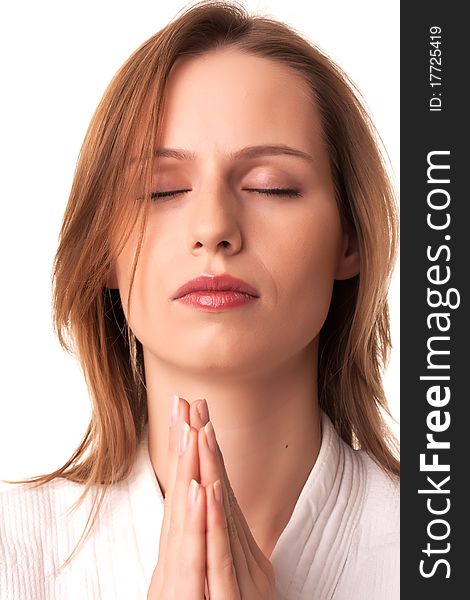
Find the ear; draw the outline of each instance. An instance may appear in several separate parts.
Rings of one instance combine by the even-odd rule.
[[[115,267],[113,266],[112,265],[106,279],[106,287],[109,289],[117,289],[119,288],[116,274]]]
[[[335,279],[339,280],[343,280],[351,278],[358,274],[360,266],[359,258],[359,246],[356,232],[354,228],[351,228],[343,234],[343,240],[340,257],[339,258],[335,275]]]

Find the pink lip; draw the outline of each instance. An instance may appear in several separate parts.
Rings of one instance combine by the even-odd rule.
[[[197,308],[203,308],[210,311],[218,311],[230,308],[234,308],[256,300],[256,297],[242,292],[231,290],[225,291],[205,291],[191,292],[179,298],[179,301]]]
[[[215,275],[203,274],[196,278],[187,282],[176,291],[173,299],[179,299],[190,295],[193,299],[204,297],[212,297],[219,302],[223,299],[227,303],[233,304],[234,301],[242,298],[251,299],[259,297],[257,290],[252,286],[244,281],[228,274]],[[204,306],[209,306],[205,303]]]

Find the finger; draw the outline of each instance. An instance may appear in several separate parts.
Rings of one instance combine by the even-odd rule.
[[[237,571],[248,572],[253,581],[258,581],[262,576],[260,572],[269,572],[272,567],[271,563],[261,550],[253,536],[242,511],[239,506],[229,480],[222,454],[215,435],[211,421],[203,428],[206,436],[216,450],[215,454],[209,451],[210,444],[202,444],[198,438],[199,448],[201,481],[203,485],[220,478],[222,485],[223,497],[226,508],[225,512],[228,524],[228,530]]]
[[[210,420],[203,429],[204,437],[199,434],[198,441],[200,464],[201,484],[206,485],[220,479],[222,486],[222,490],[226,515],[227,515],[229,533],[231,538],[240,538],[245,555],[249,548],[247,544],[243,544],[242,534],[244,530],[236,525],[232,508],[237,503],[227,475],[221,451],[217,441],[214,429]]]
[[[203,598],[205,591],[206,569],[206,501],[204,489],[199,483],[192,479],[188,488],[186,496],[186,511],[183,536],[180,541],[179,552],[175,557],[174,565],[176,569],[172,575],[177,578],[169,580],[175,582],[175,597],[180,598]]]
[[[167,460],[167,486],[165,492],[164,509],[164,513],[160,538],[159,553],[163,552],[164,561],[167,553],[164,549],[166,546],[171,521],[173,505],[173,493],[179,460],[179,453],[180,439],[183,426],[183,423],[187,423],[187,418],[189,411],[189,404],[183,399],[176,397],[173,408],[175,421],[170,421],[169,442]],[[190,456],[188,462],[188,471],[186,475],[188,485],[191,478],[198,480],[199,478],[198,457]]]
[[[252,555],[258,563],[262,565],[267,563],[271,564],[271,562],[258,545],[254,537],[237,500],[230,483],[222,454],[219,449],[218,457],[221,465],[222,479],[223,486],[227,491],[227,496],[230,503],[239,534],[239,536],[244,548],[248,547]]]
[[[193,427],[198,430],[202,427],[208,422],[209,418],[207,403],[205,399],[200,399],[202,400],[197,400],[191,403],[189,413],[189,424]]]
[[[250,528],[232,490],[232,492],[228,494],[232,499],[231,513],[237,530],[239,540],[244,552],[246,558],[248,570],[252,581],[259,593],[260,597],[267,597],[266,592],[275,593],[275,575],[274,568],[269,557],[264,554],[254,538]],[[243,586],[241,591],[244,592]]]
[[[246,555],[250,554],[255,558],[258,563],[271,565],[269,558],[262,552],[252,534],[251,530],[239,505],[230,483],[226,469],[222,453],[217,443],[217,456],[220,467],[220,471],[222,476],[221,480],[223,485],[224,496],[231,507],[234,520],[240,541],[244,549]]]
[[[165,568],[166,572],[171,573],[171,577],[177,577],[181,560],[180,554],[182,538],[186,533],[185,529],[186,525],[185,521],[188,513],[188,496],[191,479],[197,480],[198,476],[197,435],[197,431],[189,426],[186,422],[180,422],[179,426],[181,431],[180,441],[178,453],[179,458],[176,473],[176,479],[171,495],[170,516],[166,547],[167,556],[171,557],[170,564],[167,565],[167,558],[165,561],[166,566]]]
[[[209,419],[208,412],[207,404],[205,399],[195,400],[197,401],[192,402],[189,408],[189,422],[191,426],[198,430],[206,424]],[[204,598],[207,600],[209,599],[209,594],[208,590],[207,577],[205,577],[205,591]]]
[[[169,427],[169,444],[167,460],[167,487],[165,495],[170,494],[175,482],[179,455],[179,443],[181,431],[180,428],[180,422],[185,422],[190,426],[189,417],[190,406],[186,400],[173,394],[172,399],[173,405],[171,410],[173,414],[172,420],[170,420]],[[176,416],[176,422],[174,419]]]
[[[222,473],[220,464],[217,453],[217,443],[214,430],[210,420],[200,431],[198,437],[199,463],[201,478],[201,483],[205,486],[212,484],[214,481],[222,479]],[[249,553],[249,548],[245,541],[244,545],[239,536],[244,534],[241,527],[237,527],[231,507],[227,491],[222,483],[223,506],[225,506],[224,517],[226,525],[229,542],[237,575],[243,579],[250,575],[246,554]]]
[[[223,477],[221,482],[223,502],[227,502],[223,511],[228,524],[227,529],[229,533],[230,542],[235,563],[240,592],[243,598],[252,596],[255,588],[259,597],[265,597],[266,593],[273,590],[275,577],[273,567],[270,561],[260,549],[254,538],[238,503],[230,483],[221,452],[214,434],[211,433],[210,423],[203,429],[208,431],[208,438],[213,438],[211,443],[216,449],[218,468]],[[201,457],[200,449],[200,468],[203,473],[206,461]],[[211,507],[218,507],[213,502],[208,508],[207,520],[210,520],[209,511]],[[238,559],[241,554],[243,560]]]
[[[162,544],[162,539],[166,540],[171,514],[171,489],[173,488],[176,475],[176,470],[178,462],[178,455],[179,437],[180,433],[179,424],[181,420],[185,421],[185,416],[189,411],[186,401],[173,394],[170,399],[169,420],[169,431],[167,460],[166,477],[166,489],[164,495],[164,513],[160,541],[160,548]]]
[[[209,421],[199,430],[198,437],[199,465],[200,469],[201,483],[205,486],[222,477],[221,465],[217,453],[217,443],[212,422]]]
[[[227,523],[223,506],[222,483],[218,480],[205,486],[207,508],[206,533],[207,546],[206,551],[206,567],[209,593],[211,600],[238,600],[242,597],[248,597],[242,595],[240,581],[244,574],[237,571],[233,557]]]

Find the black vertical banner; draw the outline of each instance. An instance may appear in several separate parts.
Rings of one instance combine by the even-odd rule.
[[[401,4],[401,274],[401,591],[401,599],[451,599],[470,598],[470,531],[468,514],[470,506],[470,398],[465,379],[470,374],[469,321],[468,307],[470,267],[470,196],[466,179],[470,173],[470,101],[468,95],[469,24],[464,15],[465,3],[432,1]]]

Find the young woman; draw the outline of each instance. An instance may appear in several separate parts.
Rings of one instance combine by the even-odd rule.
[[[119,70],[104,95],[85,137],[64,219],[54,268],[54,317],[59,340],[81,361],[93,403],[92,419],[80,446],[63,468],[0,495],[0,587],[3,598],[66,599],[244,599],[385,600],[398,598],[399,504],[399,468],[393,436],[384,423],[381,410],[388,410],[380,376],[390,347],[387,291],[396,248],[396,207],[368,117],[339,68],[286,24],[247,14],[236,4],[203,2],[186,11],[142,45]]]

